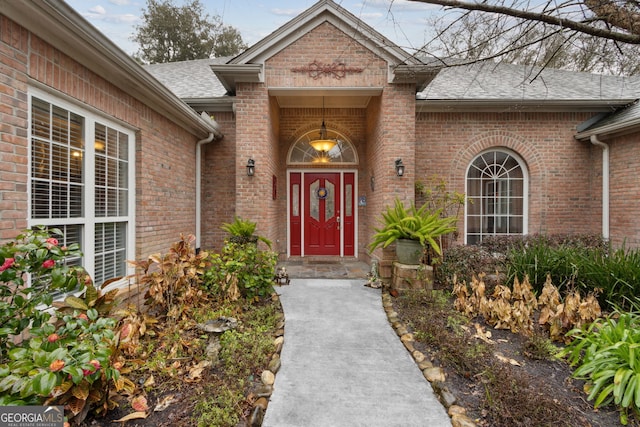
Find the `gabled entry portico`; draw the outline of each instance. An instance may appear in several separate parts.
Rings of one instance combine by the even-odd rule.
[[[438,71],[411,56],[332,1],[322,0],[276,32],[225,64],[213,64],[211,68],[233,101],[233,112],[236,125],[232,149],[236,167],[234,209],[236,215],[257,221],[259,233],[274,241],[278,252],[284,257],[316,256],[365,258],[368,254],[366,248],[380,211],[396,197],[408,201],[414,198],[413,174],[415,153],[415,96]],[[396,176],[394,163],[400,157],[408,169],[404,177]],[[255,176],[248,177],[245,170],[248,157],[256,161]],[[313,144],[318,139],[336,143]]]

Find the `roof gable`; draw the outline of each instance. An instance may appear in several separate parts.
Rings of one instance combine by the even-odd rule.
[[[425,64],[396,45],[367,24],[331,0],[321,0],[314,5],[258,42],[241,54],[224,64],[216,64],[211,67],[221,82],[229,92],[235,92],[235,82],[264,82],[263,70],[265,61],[313,30],[322,24],[328,22],[367,48],[388,63],[389,69],[389,81],[395,83],[416,83],[418,89],[422,89],[438,73],[438,68],[430,66]]]
[[[238,56],[231,60],[228,64],[236,64],[261,63],[318,26],[325,22],[329,22],[337,28],[352,37],[388,62],[393,64],[410,63],[421,63],[367,24],[331,0],[320,0],[320,1],[255,44]]]

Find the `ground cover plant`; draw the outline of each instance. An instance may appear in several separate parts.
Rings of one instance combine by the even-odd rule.
[[[417,346],[444,368],[447,374],[446,386],[480,426],[547,425],[585,426],[638,425],[640,367],[637,299],[630,294],[640,284],[634,277],[637,266],[626,266],[638,256],[636,251],[610,251],[598,238],[550,236],[490,242],[485,246],[454,248],[445,251],[436,290],[431,292],[404,291],[394,301],[394,307],[415,336]],[[604,300],[608,311],[603,313],[599,302]],[[529,279],[528,273],[534,273],[535,281]],[[553,280],[560,280],[558,287]]]
[[[63,246],[61,231],[39,228],[24,232],[16,241],[0,246],[0,348],[0,400],[3,404],[64,405],[68,425],[97,426],[130,421],[139,426],[236,426],[247,422],[257,396],[260,374],[268,366],[274,351],[274,335],[283,318],[277,298],[273,299],[273,280],[276,258],[273,253],[260,253],[254,244],[233,244],[225,250],[228,257],[236,256],[244,262],[254,262],[259,281],[235,264],[215,264],[216,272],[210,272],[218,254],[196,253],[192,246],[193,236],[183,237],[164,254],[153,254],[144,260],[132,262],[137,268],[136,281],[129,291],[133,297],[123,301],[115,299],[117,291],[103,293],[77,263],[81,255],[77,245]],[[212,351],[210,338],[197,324],[224,317],[237,319],[235,329],[224,332]],[[61,302],[53,302],[53,295],[75,291]],[[240,292],[230,292],[228,283],[235,283]],[[222,283],[214,283],[213,277],[226,278]]]
[[[403,291],[393,302],[395,310],[414,336],[416,349],[422,351],[434,364],[443,368],[447,377],[443,385],[456,399],[456,404],[465,408],[469,417],[475,420],[478,426],[496,427],[527,426],[596,426],[607,427],[619,425],[619,414],[613,406],[603,405],[596,412],[583,390],[585,382],[572,377],[572,370],[568,364],[555,356],[561,344],[552,342],[538,326],[530,336],[514,333],[507,329],[494,329],[480,318],[471,319],[454,308],[452,294],[443,290],[436,290],[429,293],[422,291]],[[630,424],[639,426],[634,419]]]

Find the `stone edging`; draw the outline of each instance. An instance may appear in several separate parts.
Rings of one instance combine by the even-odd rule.
[[[282,310],[277,316],[278,322],[276,326],[276,331],[274,340],[275,350],[269,363],[267,368],[261,373],[261,384],[256,392],[257,399],[253,404],[252,410],[248,420],[248,427],[260,427],[262,423],[273,389],[273,385],[275,380],[275,376],[279,370],[281,365],[280,356],[284,341],[284,336],[285,318]],[[272,301],[279,303],[279,297],[277,293],[272,294]]]
[[[466,415],[466,409],[456,404],[456,398],[448,389],[445,384],[446,375],[443,369],[435,366],[427,359],[425,355],[414,347],[414,338],[405,325],[399,320],[398,313],[394,311],[392,300],[388,291],[382,290],[382,304],[390,323],[406,349],[411,355],[426,379],[431,385],[438,398],[447,410],[447,412],[451,419],[453,427],[476,427],[476,423]]]

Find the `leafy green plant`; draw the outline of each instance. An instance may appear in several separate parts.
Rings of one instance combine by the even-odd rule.
[[[571,365],[576,367],[573,376],[587,381],[588,400],[594,400],[594,408],[613,403],[620,408],[620,422],[625,426],[628,422],[629,410],[639,414],[640,405],[640,314],[632,312],[617,312],[605,319],[597,320],[587,327],[570,331],[568,335],[573,338],[573,342],[560,352],[560,357],[566,357]]]
[[[259,240],[265,243],[270,249],[272,246],[272,242],[264,236],[255,235],[255,231],[258,224],[252,221],[243,219],[235,215],[233,223],[223,223],[221,227],[222,230],[227,232],[230,236],[229,240],[234,243],[238,243],[242,244],[247,243],[255,243]]]
[[[431,211],[424,205],[418,209],[413,201],[408,209],[397,197],[393,207],[388,207],[386,211],[382,213],[382,221],[383,227],[374,229],[375,233],[368,250],[372,251],[379,247],[385,248],[398,239],[418,240],[423,247],[429,245],[436,254],[441,255],[441,250],[437,238],[445,234],[455,231],[456,217],[441,217],[441,210]]]
[[[54,293],[78,290],[91,280],[82,267],[67,265],[66,260],[70,258],[78,258],[82,255],[78,245],[60,246],[57,236],[63,236],[59,229],[48,230],[43,227],[38,227],[31,230],[27,230],[18,236],[16,240],[0,246],[0,324],[0,363],[6,361],[7,351],[11,346],[9,337],[17,337],[30,327],[38,327],[48,322],[51,317],[50,313],[40,308],[51,306]]]
[[[112,357],[117,341],[114,329],[116,323],[114,319],[99,316],[97,310],[91,309],[84,313],[77,312],[65,315],[55,324],[47,323],[30,330],[31,338],[12,348],[7,352],[8,361],[0,366],[0,405],[34,404],[63,405],[70,411],[69,418],[81,423],[91,408],[103,412],[117,406],[110,393],[110,389],[117,390],[120,373],[112,364]]]
[[[204,286],[213,293],[225,294],[234,300],[241,295],[246,298],[264,297],[272,293],[277,259],[277,253],[269,250],[261,250],[255,245],[251,245],[228,242],[223,247],[220,254],[214,253],[208,258],[211,266],[204,274]]]
[[[117,392],[135,387],[131,382],[121,376],[115,358],[118,351],[118,341],[114,329],[117,321],[107,316],[113,303],[114,293],[102,294],[93,287],[91,279],[82,267],[69,265],[70,260],[77,260],[82,256],[78,245],[60,246],[58,238],[63,237],[60,230],[37,227],[20,234],[16,240],[0,247],[0,380],[0,405],[21,405],[30,404],[65,405],[68,419],[81,423],[89,411],[104,412],[117,406],[112,391]],[[57,303],[59,310],[52,306],[54,293],[79,291],[85,289],[79,297],[68,296],[65,303]]]

